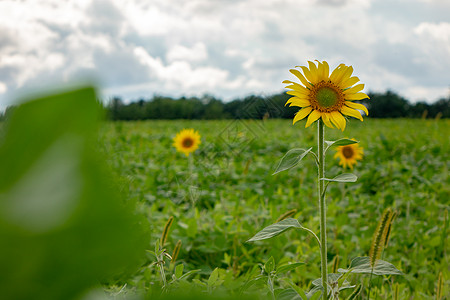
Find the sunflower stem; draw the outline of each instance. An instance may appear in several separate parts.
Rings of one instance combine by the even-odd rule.
[[[194,166],[193,157],[193,153],[190,155],[188,155],[188,164],[189,174],[188,181],[189,185],[192,185],[193,183],[193,172]]]
[[[320,180],[321,178],[325,178],[324,136],[324,126],[323,122],[319,118],[318,123],[318,195],[319,199],[320,221],[320,230],[321,252],[321,274],[323,290],[323,299],[326,300],[328,297],[327,270],[327,250],[326,227],[326,205],[324,189],[325,191],[325,185],[324,180]]]

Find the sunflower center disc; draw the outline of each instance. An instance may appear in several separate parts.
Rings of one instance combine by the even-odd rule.
[[[192,146],[193,144],[193,140],[190,138],[185,138],[182,142],[183,147],[188,148]]]
[[[353,157],[354,152],[352,148],[347,146],[343,148],[342,152],[344,156],[344,157],[348,159]]]
[[[334,89],[327,87],[322,87],[317,90],[316,95],[316,99],[319,105],[323,107],[328,108],[333,106],[338,102],[339,98],[339,96]]]

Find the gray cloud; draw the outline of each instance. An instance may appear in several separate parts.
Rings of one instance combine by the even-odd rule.
[[[106,96],[110,93],[128,98],[157,93],[172,95],[209,93],[226,98],[254,93],[268,93],[282,90],[281,80],[291,78],[288,69],[312,59],[328,60],[332,68],[340,63],[353,64],[357,74],[369,89],[382,90],[392,87],[413,100],[426,97],[431,101],[447,93],[448,82],[444,75],[450,67],[450,25],[447,14],[450,4],[430,1],[346,0],[235,0],[231,1],[211,0],[181,0],[129,1],[107,0],[82,2],[69,0],[64,6],[59,1],[37,8],[33,1],[29,0],[20,4],[29,8],[21,20],[14,19],[18,8],[14,2],[0,2],[0,10],[6,12],[4,18],[0,19],[0,85],[8,88],[0,91],[0,104],[31,87],[67,82],[84,77],[97,76]]]
[[[97,0],[92,2],[90,6],[87,8],[86,13],[87,18],[86,22],[81,28],[89,32],[107,34],[118,38],[124,19],[123,15],[113,2],[106,0]]]
[[[317,0],[317,3],[320,4],[324,5],[339,6],[345,5],[347,2],[347,0]]]

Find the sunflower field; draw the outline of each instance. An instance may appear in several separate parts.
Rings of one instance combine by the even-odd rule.
[[[449,299],[449,177],[450,121],[446,119],[372,119],[366,116],[363,122],[350,118],[334,123],[325,112],[321,116],[325,123],[346,127],[345,131],[324,128],[328,150],[323,158],[326,168],[327,243],[322,243],[314,232],[319,232],[321,221],[318,202],[316,157],[307,153],[317,150],[316,123],[304,128],[305,122],[279,119],[191,121],[187,120],[122,122],[100,121],[101,106],[95,101],[95,92],[91,87],[42,98],[19,105],[1,126],[0,145],[0,240],[4,241],[0,250],[0,285],[3,299],[319,299],[324,295],[321,283],[321,257],[325,256],[328,271],[329,299]]]
[[[286,120],[234,121],[154,121],[104,124],[102,131],[102,142],[105,152],[112,154],[109,161],[120,178],[129,198],[135,199],[151,223],[151,241],[159,239],[169,218],[173,218],[165,246],[169,253],[181,242],[174,266],[167,261],[166,268],[168,279],[176,270],[176,266],[184,265],[183,273],[194,271],[184,282],[175,282],[173,288],[215,290],[219,290],[231,295],[256,292],[265,296],[269,293],[267,279],[251,280],[263,274],[264,265],[272,258],[276,266],[298,263],[304,263],[285,273],[277,275],[273,285],[280,291],[296,285],[307,293],[313,280],[320,277],[320,256],[311,235],[301,232],[292,232],[257,243],[245,242],[262,228],[275,222],[284,214],[288,213],[309,228],[318,229],[319,223],[315,184],[314,159],[304,159],[296,168],[272,175],[281,157],[291,148],[301,145],[314,144],[315,128],[302,129]],[[448,177],[450,140],[447,133],[450,124],[448,120],[367,120],[362,123],[354,119],[345,133],[329,130],[330,139],[357,136],[364,151],[363,159],[357,162],[353,171],[359,178],[356,183],[337,183],[330,187],[327,199],[329,224],[328,260],[330,269],[335,263],[339,268],[346,268],[354,257],[368,255],[372,238],[382,212],[389,207],[397,212],[389,242],[383,253],[383,258],[394,264],[405,275],[372,278],[378,299],[390,299],[396,292],[399,299],[435,299],[439,276],[448,281],[449,270],[448,237],[449,181]],[[174,135],[184,128],[194,128],[200,133],[202,143],[193,156],[193,170],[189,170],[189,160],[172,146]],[[147,262],[133,278],[127,281],[127,288],[134,287],[159,294],[161,281],[157,268],[149,267],[156,259],[150,254]],[[343,171],[332,151],[327,156],[328,172],[334,175]],[[351,282],[362,282],[367,288],[369,276],[355,276]]]

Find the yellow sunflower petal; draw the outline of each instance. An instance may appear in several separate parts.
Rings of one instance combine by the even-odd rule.
[[[356,93],[364,89],[364,84],[359,84],[355,86],[344,91],[344,94],[349,94]]]
[[[309,85],[308,81],[305,78],[299,70],[294,69],[290,69],[290,72],[294,75],[302,82],[305,87],[308,87]]]
[[[350,87],[356,83],[360,81],[358,77],[354,76],[352,77],[351,77],[347,79],[342,81],[340,85],[341,88],[344,89]]]
[[[290,88],[294,90],[302,93],[303,94],[308,95],[310,92],[311,91],[299,84],[291,84],[290,86],[286,86],[286,88]]]
[[[296,97],[295,96],[290,98],[289,98],[285,104],[285,106],[286,106],[291,103],[292,103],[292,102]]]
[[[362,121],[363,121],[363,119],[360,113],[357,111],[353,109],[346,106],[343,106],[341,109],[341,113],[345,114],[346,115],[354,117]]]
[[[337,127],[343,131],[345,131],[344,130],[346,126],[346,121],[345,119],[340,112],[336,111],[332,111],[330,114],[331,118],[331,120],[336,126]]]
[[[296,122],[301,120],[305,118],[312,110],[312,108],[311,107],[307,107],[298,111],[293,120],[293,124],[297,123]]]
[[[331,122],[330,119],[330,117],[328,113],[323,113],[322,115],[322,119],[325,125],[330,128],[334,128],[334,127]]]
[[[316,110],[312,111],[308,118],[306,123],[305,128],[309,127],[310,125],[322,116],[322,113]]]
[[[322,64],[323,70],[322,72],[323,80],[328,80],[329,76],[329,66],[327,62],[325,61],[323,61]]]
[[[360,92],[358,93],[350,94],[345,96],[345,100],[360,100],[370,98],[364,93]]]
[[[311,105],[309,101],[309,100],[296,97],[291,97],[286,104],[286,106],[289,102],[291,104],[288,106],[295,106],[302,107],[306,107]]]
[[[318,63],[318,82],[323,81],[328,81],[329,77],[328,79],[329,71],[329,67],[326,61],[321,62],[317,60],[316,60]]]
[[[350,101],[346,101],[345,104],[346,105],[351,108],[356,109],[363,110],[367,116],[368,114],[369,116],[369,113],[366,107],[363,105],[359,103],[355,103]]]
[[[318,71],[318,80],[319,82],[323,80],[324,80],[323,77],[323,68],[324,68],[321,62],[317,60],[314,60],[318,63],[317,67]]]
[[[340,85],[342,82],[350,78],[350,77],[353,72],[353,67],[351,66],[346,66],[342,69],[344,69],[340,74],[336,80],[336,84]]]
[[[339,123],[338,123],[331,117],[331,113],[330,116],[330,118],[329,119],[332,124],[336,126],[337,129],[340,129]]]
[[[308,60],[309,69],[311,73],[312,79],[311,83],[316,84],[319,80],[319,73],[318,68],[313,62],[309,61]]]
[[[310,71],[307,67],[303,66],[300,66],[300,67],[303,71],[303,73],[306,78],[310,83],[314,84],[313,79],[313,77]]]
[[[307,94],[305,94],[302,92],[295,90],[290,90],[292,91],[287,91],[286,94],[299,97],[302,98],[306,98],[307,96]]]
[[[339,76],[343,70],[344,64],[340,64],[337,68],[334,69],[330,76],[330,80],[333,82],[335,82],[338,75]]]

